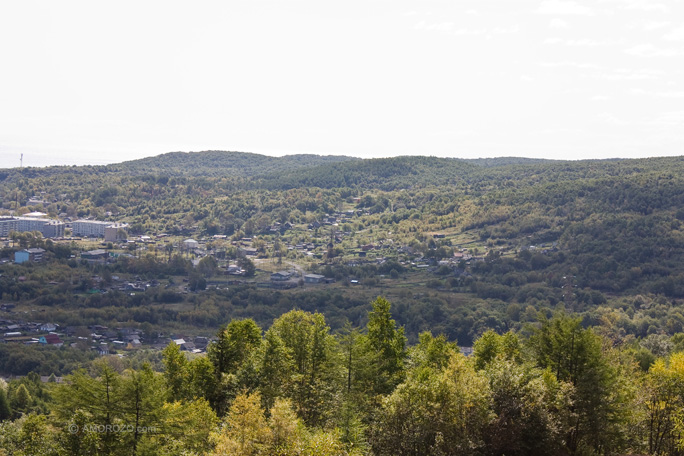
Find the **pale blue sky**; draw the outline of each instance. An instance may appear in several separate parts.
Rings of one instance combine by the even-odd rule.
[[[24,152],[24,166],[112,163],[171,151],[232,150],[271,154],[296,153],[341,154],[370,157],[416,154],[471,158],[507,155],[564,159],[684,155],[684,1],[633,0],[437,1],[374,0],[334,2],[320,0],[234,1],[19,1],[0,2],[0,168],[19,166],[19,155]]]

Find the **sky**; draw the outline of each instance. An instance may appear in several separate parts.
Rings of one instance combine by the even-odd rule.
[[[373,0],[334,2],[326,0],[119,1],[0,1],[0,168],[19,167],[22,152],[24,166],[114,163],[174,151],[228,150],[280,155],[293,153],[340,154],[366,158],[405,155],[426,155],[466,158],[506,156],[571,159],[684,155],[684,0]]]

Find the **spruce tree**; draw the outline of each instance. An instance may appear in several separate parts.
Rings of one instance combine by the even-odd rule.
[[[8,402],[6,393],[4,389],[0,387],[0,421],[2,421],[11,418],[11,410]]]

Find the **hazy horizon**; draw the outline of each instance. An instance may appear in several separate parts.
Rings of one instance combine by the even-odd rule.
[[[176,151],[231,150],[274,155],[307,153],[367,158],[406,155],[427,155],[462,158],[520,157],[553,159],[632,158],[680,155],[684,149],[684,66],[684,20],[684,3],[647,0],[527,0],[507,2],[465,0],[460,2],[356,0],[340,5],[310,1],[205,2],[191,5],[179,1],[120,2],[109,4],[79,0],[58,3],[42,0],[7,3],[0,21],[0,54],[5,70],[0,73],[0,168],[18,167],[21,152],[26,166],[116,163]]]
[[[193,151],[171,151],[153,155],[107,162],[101,161],[79,163],[75,162],[67,163],[48,163],[41,165],[35,165],[27,164],[27,160],[30,156],[24,154],[23,161],[23,168],[32,167],[37,168],[55,166],[101,166],[157,157],[170,153],[186,153],[188,154],[214,151],[253,154],[275,157],[283,157],[287,155],[299,155],[338,156],[344,156],[359,159],[386,158],[393,158],[403,156],[416,156],[446,158],[469,160],[507,158],[514,158],[550,160],[562,161],[565,160],[571,161],[594,160],[626,160],[644,158],[684,157],[684,154],[678,155],[665,155],[649,157],[612,157],[590,158],[551,158],[529,157],[507,155],[503,155],[487,157],[458,157],[438,156],[429,154],[415,155],[406,154],[404,155],[389,155],[382,157],[363,157],[351,154],[326,154],[310,152],[274,153],[268,153],[247,151],[223,150],[211,149],[213,150]],[[14,169],[19,167],[20,155],[17,158],[17,166],[0,166],[0,169]],[[45,161],[50,161],[53,157],[45,157]]]

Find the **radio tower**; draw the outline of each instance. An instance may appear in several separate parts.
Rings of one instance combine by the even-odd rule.
[[[20,157],[20,168],[23,168],[23,152]]]

